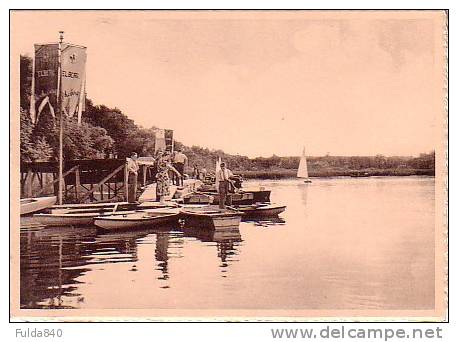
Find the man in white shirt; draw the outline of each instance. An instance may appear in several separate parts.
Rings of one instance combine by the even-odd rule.
[[[216,180],[219,185],[218,187],[219,197],[219,209],[225,209],[225,205],[232,205],[232,199],[229,191],[230,183],[233,182],[229,179],[234,175],[230,170],[226,168],[224,161],[220,165],[220,170],[216,174]]]
[[[176,170],[181,174],[177,177],[176,181],[176,185],[181,186],[179,185],[183,186],[183,184],[184,168],[188,160],[187,156],[178,149],[177,148],[176,152],[173,157],[173,165]]]
[[[137,159],[137,153],[133,152],[132,151],[131,157],[127,159],[128,182],[128,190],[127,198],[128,202],[132,202],[130,203],[136,202],[137,183],[138,173],[139,167]]]

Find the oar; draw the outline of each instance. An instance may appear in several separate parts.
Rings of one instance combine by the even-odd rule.
[[[119,203],[116,203],[113,209],[112,213],[115,213],[117,210]]]

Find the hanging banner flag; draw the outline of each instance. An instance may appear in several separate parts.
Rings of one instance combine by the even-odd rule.
[[[71,117],[78,115],[78,119],[80,122],[80,107],[82,111],[85,94],[84,84],[85,85],[86,47],[83,47],[62,43],[61,66],[62,73],[61,84],[61,109],[67,116]]]
[[[35,44],[35,59],[33,67],[34,74],[34,78],[32,82],[32,95],[30,112],[33,123],[37,123],[41,115],[46,112],[53,116],[57,109],[57,99],[59,64],[59,43],[52,44]],[[84,110],[85,94],[85,80],[86,48],[65,43],[62,43],[61,66],[61,108],[64,114],[71,116],[78,115],[78,120],[80,121],[81,110]]]
[[[35,124],[45,110],[53,116],[57,107],[57,94],[58,72],[58,43],[42,45],[35,44],[35,58],[33,67],[34,71],[34,78],[32,82],[33,87],[32,92],[31,106],[30,111],[32,120]]]
[[[165,151],[166,150],[165,131],[162,129],[155,129],[155,152],[161,151]]]
[[[166,129],[164,134],[165,138],[165,142],[166,148],[167,151],[171,151],[171,153],[174,149],[173,132],[173,130],[170,130]]]

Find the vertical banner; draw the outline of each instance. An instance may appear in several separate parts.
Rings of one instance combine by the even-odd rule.
[[[165,132],[164,137],[165,135],[165,145],[166,150],[172,152],[174,148],[172,147],[174,146],[173,139],[173,130],[170,130],[166,129]]]
[[[34,76],[31,103],[31,118],[34,123],[38,122],[41,115],[46,111],[54,117],[55,115],[55,109],[57,109],[57,91],[58,69],[58,43],[42,45],[35,44]]]
[[[165,131],[162,129],[156,129],[155,132],[155,153],[159,151],[165,151],[166,147],[165,136]]]
[[[34,74],[31,104],[31,118],[34,123],[38,122],[40,116],[47,112],[54,117],[57,110],[58,73],[59,63],[58,51],[59,43],[51,44],[35,44],[35,59],[33,67]],[[69,44],[62,43],[61,66],[62,79],[61,80],[61,108],[63,113],[71,117],[78,114],[78,120],[83,109],[85,97],[85,77],[86,55],[86,48]]]
[[[80,121],[80,113],[84,104],[85,91],[84,87],[85,83],[86,47],[71,45],[63,43],[62,45],[61,64],[62,75],[61,82],[61,108],[64,114],[70,117],[78,116],[78,121]]]

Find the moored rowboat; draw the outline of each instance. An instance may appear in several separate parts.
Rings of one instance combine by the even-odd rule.
[[[130,204],[127,202],[105,202],[103,203],[82,203],[70,204],[54,205],[50,208],[53,209],[76,209],[74,210],[81,209],[92,209],[96,210],[101,209],[108,209],[113,208],[116,206],[119,208],[124,208],[122,207],[127,206]]]
[[[231,200],[233,204],[244,204],[253,203],[254,199],[254,194],[250,192],[236,192],[238,193],[233,193],[229,196],[231,196]],[[200,192],[202,193],[213,197],[213,199],[212,204],[216,204],[215,205],[219,204],[219,197],[220,199],[219,193],[215,192]]]
[[[184,204],[209,204],[213,203],[214,199],[214,196],[202,193],[190,193],[182,197],[182,199]]]
[[[20,215],[24,215],[36,212],[47,208],[50,207],[55,204],[56,200],[56,196],[52,196],[50,197],[27,198],[20,200]]]
[[[254,217],[258,217],[263,216],[270,217],[278,215],[286,210],[286,206],[281,205],[269,204],[255,204],[251,205],[242,205],[233,208],[242,213],[245,218],[245,216]]]
[[[113,215],[99,216],[94,218],[94,224],[98,227],[107,230],[119,230],[143,227],[152,227],[163,226],[169,224],[175,224],[178,220],[179,212],[176,210],[152,210],[148,211],[143,211],[120,215]]]
[[[199,227],[203,227],[216,230],[238,227],[240,223],[242,215],[239,211],[228,210],[220,209],[222,210],[208,208],[194,209],[182,209],[181,214],[185,221],[185,224],[189,226]]]
[[[79,226],[92,225],[94,218],[97,217],[107,215],[120,215],[132,213],[135,213],[135,211],[124,211],[115,213],[111,212],[71,212],[62,212],[44,213],[36,214],[32,217],[42,224],[49,226],[66,226],[70,225],[75,226]]]

